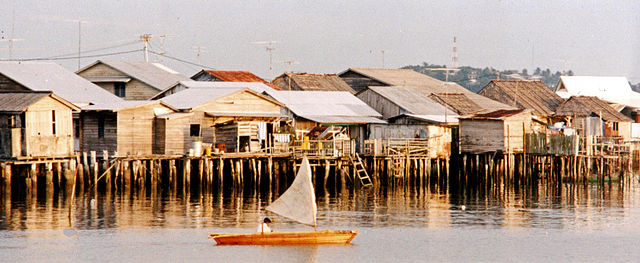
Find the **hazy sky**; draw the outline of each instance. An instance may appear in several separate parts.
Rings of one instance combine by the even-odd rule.
[[[86,20],[81,29],[83,56],[135,50],[143,48],[138,35],[152,33],[151,50],[164,51],[167,55],[198,64],[196,47],[201,46],[201,64],[217,69],[251,71],[269,80],[290,68],[283,61],[297,61],[290,70],[318,73],[338,73],[350,67],[382,67],[382,49],[386,67],[398,67],[425,62],[451,65],[453,35],[458,36],[458,64],[501,69],[527,69],[531,72],[535,66],[555,70],[572,69],[578,75],[607,75],[626,76],[634,83],[640,82],[640,1],[427,1],[423,0],[409,1],[190,1],[168,0],[157,1],[115,0],[104,1],[76,0],[62,1],[0,0],[0,37],[10,39],[14,20],[13,38],[24,39],[14,42],[13,58],[36,58],[62,55],[75,56],[78,48],[78,23],[72,20]],[[160,61],[170,67],[189,76],[197,71],[199,67],[152,55],[151,60]],[[100,59],[144,60],[143,52],[96,58],[82,58],[83,66]],[[275,40],[273,55],[273,71],[269,71],[269,58],[264,46],[251,42]],[[71,70],[77,70],[77,59],[56,61]],[[0,42],[0,59],[9,58],[8,42]]]

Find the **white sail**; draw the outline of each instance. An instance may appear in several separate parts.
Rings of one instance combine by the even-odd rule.
[[[304,157],[295,179],[290,187],[276,200],[265,209],[304,224],[315,226],[317,210],[314,190],[312,182],[311,171],[308,159]]]

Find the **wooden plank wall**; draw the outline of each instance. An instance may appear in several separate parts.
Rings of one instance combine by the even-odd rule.
[[[379,113],[383,115],[383,119],[387,119],[394,116],[401,114],[401,108],[387,99],[377,93],[376,93],[368,89],[358,94],[357,93],[357,97]]]
[[[0,75],[0,91],[23,91],[30,90],[28,89],[9,78],[1,74]]]
[[[42,157],[69,156],[73,155],[74,149],[72,115],[72,110],[68,107],[60,102],[48,96],[29,106],[25,113],[25,129],[26,155]],[[55,111],[55,135],[53,132],[53,111]]]
[[[479,153],[499,151],[504,151],[505,147],[505,140],[504,136],[505,130],[503,121],[499,120],[486,120],[460,119],[460,151],[464,153]]]
[[[101,157],[103,149],[112,153],[117,151],[117,114],[109,111],[105,111],[103,112],[82,112],[80,115],[81,136],[80,137],[80,151],[85,152],[95,151]],[[98,123],[100,118],[104,118],[104,137],[100,138],[98,136]]]
[[[119,154],[134,155],[148,155],[153,154],[155,128],[154,130],[155,116],[156,112],[161,111],[165,113],[171,110],[164,106],[159,104],[149,104],[136,107],[119,110],[117,113],[117,148]]]
[[[155,88],[136,79],[131,79],[125,86],[125,100],[145,100],[149,99],[156,94],[161,91],[164,87]],[[83,77],[99,76],[108,77],[131,77],[119,71],[104,64],[99,63],[77,74]],[[113,94],[115,94],[114,82],[104,82],[102,83],[95,83],[101,87]]]

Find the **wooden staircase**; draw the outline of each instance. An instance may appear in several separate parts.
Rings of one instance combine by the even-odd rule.
[[[396,178],[400,178],[404,176],[405,166],[404,162],[404,158],[392,158],[393,168],[392,166],[393,176]]]
[[[368,187],[373,185],[373,183],[364,166],[360,157],[360,156],[356,153],[354,154],[355,158],[353,156],[349,155],[349,159],[353,166],[355,171],[355,176],[359,179],[363,187]]]

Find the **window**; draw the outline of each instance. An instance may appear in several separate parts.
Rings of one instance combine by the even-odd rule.
[[[79,138],[80,136],[80,120],[78,119],[73,119],[73,126],[74,136],[75,138]]]
[[[10,128],[16,128],[16,116],[14,115],[10,116],[8,116],[7,121],[7,127]]]
[[[618,122],[614,122],[613,125],[613,129],[614,131],[618,131],[619,129],[619,125],[618,127],[619,123]]]
[[[55,135],[56,135],[56,117],[55,110],[52,110],[52,134]]]
[[[105,127],[104,126],[104,118],[100,117],[99,119],[98,117],[98,138],[104,138]]]
[[[190,136],[193,137],[199,137],[200,135],[200,124],[191,124],[190,127]]]
[[[119,97],[124,97],[126,96],[125,87],[125,83],[119,82],[118,82],[114,84],[115,90],[115,95]]]

